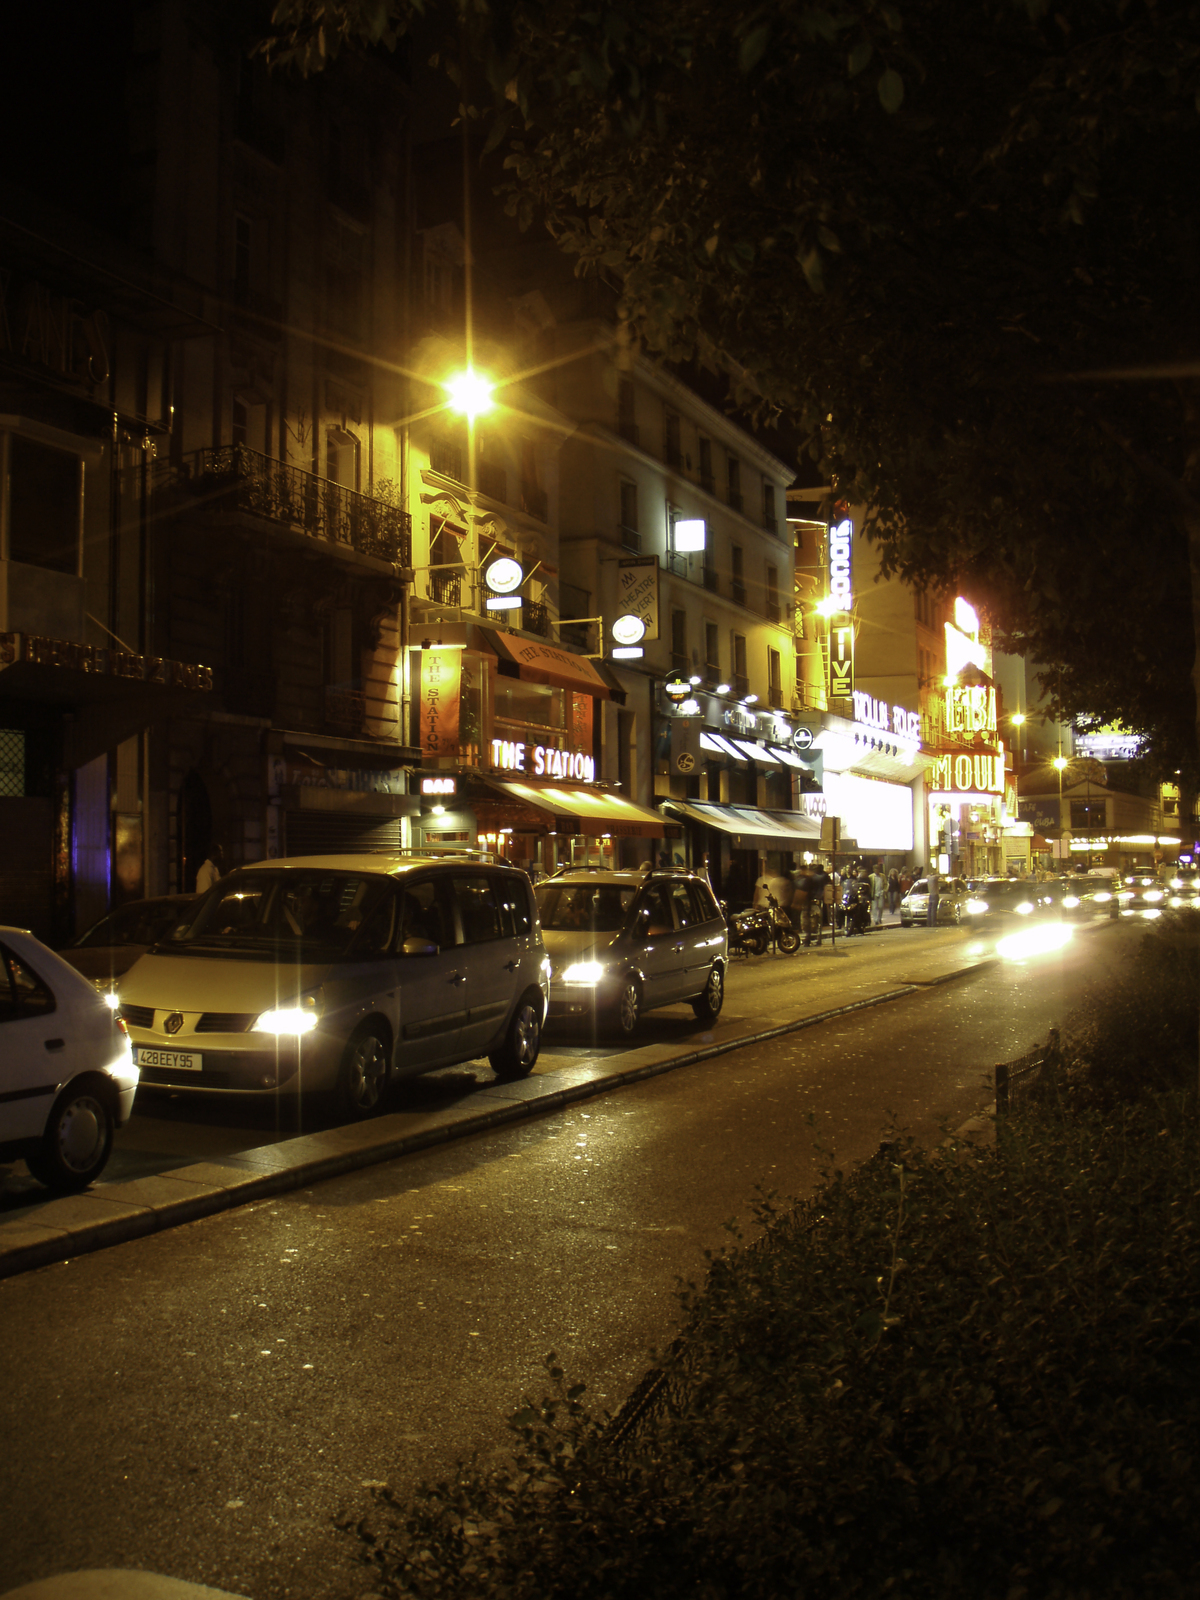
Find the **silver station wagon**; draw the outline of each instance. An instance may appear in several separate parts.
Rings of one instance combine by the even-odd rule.
[[[549,988],[549,969],[529,879],[520,871],[470,860],[332,856],[267,861],[236,870],[213,887],[191,918],[145,955],[120,981],[120,1011],[130,1033],[143,1086],[194,1092],[269,1096],[282,1089],[334,1093],[345,1115],[365,1117],[378,1110],[391,1080],[486,1055],[497,1077],[514,1080],[529,1073],[537,1059]]]

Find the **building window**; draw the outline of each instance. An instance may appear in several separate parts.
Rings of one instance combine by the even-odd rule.
[[[671,632],[672,666],[674,671],[690,676],[690,661],[687,649],[687,614],[681,610],[673,610],[671,614]]]
[[[9,437],[9,524],[8,555],[10,560],[70,575],[79,575],[83,463],[78,456],[16,434]]]
[[[768,668],[769,686],[768,690],[769,704],[772,708],[781,709],[783,704],[781,653],[774,649],[768,649]]]
[[[523,511],[543,522],[548,520],[548,498],[545,490],[540,486],[536,445],[533,440],[523,438],[520,442],[521,453],[520,478],[520,506]]]
[[[764,480],[763,485],[763,524],[765,529],[772,533],[777,533],[776,500],[774,483]]]
[[[721,682],[719,642],[719,629],[716,624],[706,622],[704,626],[705,636],[705,675],[707,684],[711,687]]]
[[[700,436],[698,441],[699,461],[699,478],[701,488],[711,495],[715,492],[715,482],[713,470],[712,442],[708,437]]]
[[[736,511],[741,512],[743,508],[743,501],[741,483],[740,461],[737,457],[730,455],[727,459],[727,497],[729,506]]]
[[[620,479],[620,526],[621,542],[624,548],[636,552],[640,551],[640,540],[638,514],[638,495],[637,484],[631,480]]]
[[[618,431],[621,437],[634,445],[638,445],[638,430],[635,411],[635,387],[632,378],[628,376],[618,376]]]
[[[339,427],[327,430],[327,479],[348,489],[357,490],[359,485],[360,444],[355,435]]]
[[[741,699],[749,693],[749,684],[747,668],[746,640],[744,636],[733,634],[731,638],[731,654],[733,665],[733,686],[735,694]]]
[[[682,467],[681,424],[679,415],[670,410],[664,410],[664,459],[667,466],[678,471]]]
[[[245,447],[248,442],[249,423],[248,410],[243,400],[235,396],[232,403],[231,443],[236,447]]]
[[[25,733],[21,730],[0,728],[0,796],[11,797],[22,797],[25,793]]]
[[[499,502],[507,502],[507,475],[500,443],[494,436],[481,432],[477,437],[476,481],[479,492]]]
[[[1093,802],[1070,800],[1070,826],[1072,833],[1087,835],[1102,834],[1106,832],[1106,803],[1102,800]]]
[[[430,448],[430,466],[432,470],[459,483],[463,482],[463,454],[460,442],[444,435],[432,440]]]
[[[366,129],[358,124],[342,122],[331,124],[329,131],[329,198],[343,209],[365,220],[370,214],[370,197],[368,171],[368,142]]]
[[[340,224],[334,229],[326,262],[326,316],[329,327],[334,331],[354,340],[361,340],[364,308],[364,241],[361,233],[349,226]]]
[[[731,545],[732,584],[732,598],[738,605],[746,606],[746,593],[744,577],[744,555],[743,548],[738,545]]]
[[[767,593],[765,615],[770,622],[776,623],[780,621],[779,587],[778,582],[778,571],[776,567],[768,565],[766,569],[766,581]]]

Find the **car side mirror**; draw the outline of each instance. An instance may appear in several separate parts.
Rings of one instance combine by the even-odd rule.
[[[440,951],[440,947],[437,943],[418,937],[411,937],[404,940],[401,949],[401,954],[406,957],[425,957],[436,956]]]

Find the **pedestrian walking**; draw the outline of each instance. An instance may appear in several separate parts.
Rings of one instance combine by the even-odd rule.
[[[803,932],[804,936],[803,943],[808,948],[814,941],[819,946],[822,940],[825,891],[832,881],[822,862],[818,861],[810,869],[808,879],[808,897],[804,910]]]
[[[887,881],[884,877],[881,868],[882,863],[876,863],[871,872],[868,879],[870,894],[870,918],[872,927],[880,927],[882,923],[884,900],[887,889]]]
[[[939,879],[936,870],[931,869],[927,874],[928,897],[927,902],[927,926],[936,928],[938,915]]]
[[[893,915],[897,913],[902,893],[900,875],[897,869],[893,867],[889,872],[886,897],[887,910]]]
[[[223,875],[224,858],[221,846],[215,842],[211,845],[208,855],[197,871],[196,893],[204,893],[219,881]]]

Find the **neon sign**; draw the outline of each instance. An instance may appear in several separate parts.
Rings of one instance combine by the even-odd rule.
[[[830,635],[828,693],[830,698],[848,698],[854,694],[854,631],[852,626],[846,625],[831,628]]]
[[[920,743],[920,714],[898,705],[888,706],[886,702],[878,700],[866,693],[855,690],[852,696],[854,704],[854,721],[907,742]]]
[[[851,553],[853,533],[853,524],[851,520],[845,519],[829,529],[829,580],[830,598],[835,601],[838,609],[848,611],[853,607],[851,567]]]
[[[422,776],[421,781],[421,795],[456,795],[456,778],[447,776]]]
[[[985,800],[1005,793],[1005,769],[1003,750],[998,755],[987,752],[945,752],[935,757],[929,772],[929,785],[934,797],[944,796],[966,801],[977,796]]]
[[[591,783],[595,781],[595,763],[593,758],[580,752],[565,751],[552,747],[500,740],[492,740],[491,745],[493,766],[499,769],[540,776]]]
[[[995,733],[997,729],[996,694],[994,687],[956,685],[947,689],[945,700],[945,728],[950,733]]]

